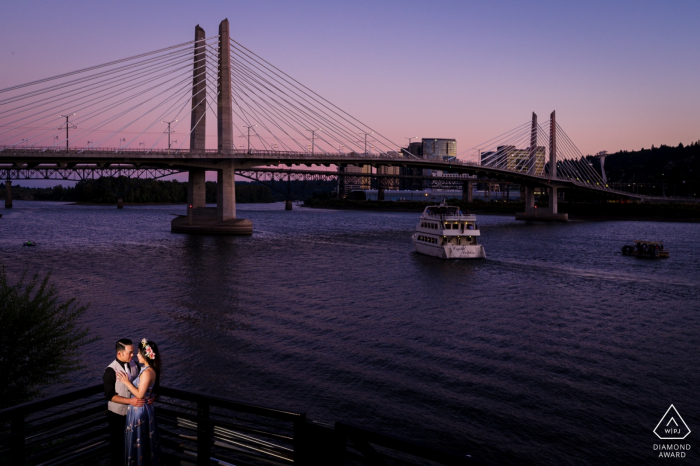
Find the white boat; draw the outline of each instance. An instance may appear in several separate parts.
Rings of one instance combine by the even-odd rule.
[[[486,258],[483,246],[477,243],[477,239],[480,235],[475,215],[462,213],[459,207],[446,205],[445,201],[439,205],[426,207],[421,216],[412,238],[413,243],[418,253],[429,255],[445,259],[482,259]]]

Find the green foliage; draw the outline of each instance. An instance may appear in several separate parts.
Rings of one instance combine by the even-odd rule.
[[[676,147],[663,145],[637,151],[622,151],[607,155],[604,166],[608,180],[613,183],[646,183],[652,185],[644,188],[643,193],[651,195],[662,195],[696,197],[700,194],[700,141],[687,145],[680,144]],[[588,156],[588,160],[592,163],[595,170],[600,173],[600,159]]]
[[[55,286],[49,282],[50,274],[41,279],[37,273],[25,286],[26,274],[14,285],[8,284],[5,268],[0,267],[0,340],[1,344],[0,355],[0,409],[28,401],[41,394],[42,387],[65,380],[70,372],[83,368],[78,349],[98,339],[88,337],[88,328],[79,327],[78,320],[89,308],[79,304],[74,297],[60,304]]]

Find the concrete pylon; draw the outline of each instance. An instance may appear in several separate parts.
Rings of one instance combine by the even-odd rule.
[[[222,168],[217,170],[217,220],[222,221],[236,219],[235,177],[234,174],[234,165],[232,161],[226,161],[221,164]]]
[[[462,189],[463,187],[462,197],[462,201],[470,203],[473,202],[473,182],[471,181],[465,181],[467,182],[463,182]]]
[[[206,138],[206,75],[205,32],[198,24],[195,28],[195,41],[193,77],[191,125],[190,152],[204,151]]]
[[[525,186],[524,192],[525,198],[525,214],[535,214],[535,191],[534,187],[529,186]]]
[[[12,196],[11,185],[11,181],[8,179],[5,184],[6,188],[5,203],[5,208],[12,208]]]
[[[226,154],[232,154],[234,147],[233,143],[232,114],[231,71],[230,40],[229,23],[226,18],[219,24],[219,48],[218,81],[217,118],[218,152]],[[217,170],[217,221],[223,221],[237,218],[236,217],[234,163],[229,161],[222,164],[222,168]]]
[[[231,77],[231,65],[230,46],[229,23],[227,18],[220,23],[219,30],[219,52],[218,75],[217,123],[218,141],[218,150],[225,153],[233,151],[232,108]]]
[[[198,24],[195,28],[195,42],[193,76],[190,149],[192,153],[204,152],[206,145],[206,80],[205,31]],[[194,209],[206,207],[206,173],[204,169],[194,168],[189,170],[188,181],[188,224],[192,225],[194,221]]]
[[[550,142],[549,146],[550,158],[549,162],[550,166],[550,172],[549,174],[551,179],[557,179],[557,159],[556,136],[556,128],[555,111],[553,111],[550,116]],[[558,213],[558,191],[556,187],[549,187],[549,212],[552,216]]]
[[[529,152],[528,165],[528,173],[533,174],[536,166],[537,144],[537,116],[533,111],[532,115],[531,134],[530,148]]]
[[[171,223],[171,231],[177,233],[213,235],[252,235],[254,226],[250,220],[236,218],[236,206],[234,164],[233,158],[223,159],[215,167],[217,174],[217,208],[209,208],[205,206],[206,198],[205,169],[196,167],[189,169],[188,192],[188,216],[177,216]],[[231,66],[229,24],[228,20],[223,20],[219,27],[219,44],[217,118],[218,152],[226,157],[233,157],[233,130],[231,80]],[[195,72],[193,76],[192,126],[193,130],[190,142],[190,148],[192,152],[204,151],[206,137],[204,121],[206,106],[206,77],[198,65],[204,58],[204,30],[198,26],[195,29]]]

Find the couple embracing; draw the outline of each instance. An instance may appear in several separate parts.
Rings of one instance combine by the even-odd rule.
[[[105,396],[108,402],[108,415],[110,431],[110,466],[144,466],[148,465],[155,466],[160,463],[160,445],[155,415],[153,408],[154,392],[158,388],[161,374],[161,364],[160,353],[156,344],[144,338],[137,348],[138,365],[133,361],[134,345],[130,339],[120,339],[116,344],[116,358],[105,370],[103,377]]]

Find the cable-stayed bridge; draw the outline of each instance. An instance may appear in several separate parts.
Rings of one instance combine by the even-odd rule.
[[[184,172],[189,173],[189,199],[187,216],[173,222],[173,231],[203,231],[214,228],[221,233],[251,233],[251,222],[235,218],[235,171],[278,166],[399,166],[478,175],[487,178],[515,182],[525,187],[526,211],[534,213],[534,188],[550,190],[550,214],[557,215],[557,190],[573,188],[627,197],[631,194],[612,191],[555,121],[555,113],[541,126],[537,117],[456,157],[423,158],[409,152],[373,128],[344,111],[229,37],[229,21],[222,21],[217,35],[206,37],[204,30],[197,25],[193,41],[0,90],[0,172],[9,179],[30,173],[57,174],[120,170],[157,174]],[[217,172],[218,202],[216,210],[204,207],[204,179],[207,170]]]

